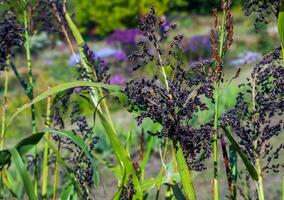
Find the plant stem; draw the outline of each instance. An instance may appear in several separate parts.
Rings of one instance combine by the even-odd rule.
[[[256,155],[256,159],[255,163],[257,172],[258,179],[257,183],[256,183],[259,200],[264,200],[264,195],[263,182],[262,171],[261,167],[260,160],[258,157],[258,155]],[[256,83],[256,79],[257,75],[255,75],[253,79],[252,87],[253,85],[252,92],[252,107],[254,115],[253,114],[253,122],[255,119],[255,117],[254,117],[257,112],[256,109],[256,98],[257,92]],[[254,151],[257,147],[258,143],[258,138],[254,141],[253,146],[254,144]],[[253,128],[255,133],[255,125]]]
[[[56,162],[54,175],[53,180],[53,198],[51,199],[56,200],[57,183],[57,179],[59,170],[59,155],[60,157],[59,152],[60,147],[60,143],[59,141],[58,147],[58,151],[56,153]]]
[[[256,167],[258,175],[258,180],[256,184],[257,185],[257,189],[259,200],[263,200],[265,199],[264,196],[263,181],[262,172],[261,168],[260,161],[259,159],[256,159]]]
[[[282,178],[282,200],[284,200],[284,175]]]
[[[184,156],[182,149],[179,146],[176,151],[176,158],[177,164],[182,182],[183,183],[183,187],[186,195],[186,199],[190,200],[194,200],[196,199],[195,190],[192,181],[192,171],[188,168],[187,163]]]
[[[162,165],[160,169],[158,177],[159,177],[158,180],[158,182],[156,186],[157,187],[156,200],[158,200],[160,191],[161,183],[162,185],[163,175],[165,168],[163,164],[163,161],[162,161]],[[167,160],[166,159],[168,148],[169,139],[167,138],[165,141],[165,148],[162,156],[162,160],[163,160]]]
[[[43,164],[42,181],[42,199],[47,199],[46,194],[47,196],[48,175],[48,169],[49,151],[49,146],[47,141],[49,141],[50,137],[49,133],[45,133],[44,153]],[[47,99],[47,103],[46,118],[46,127],[49,128],[50,126],[51,118],[50,120],[51,110],[51,97],[50,95]]]
[[[24,14],[24,19],[25,37],[25,42],[26,58],[26,62],[28,70],[28,76],[29,92],[32,99],[33,97],[33,90],[34,82],[32,74],[31,56],[30,47],[30,38],[28,30],[29,23],[29,19],[27,11],[25,9]],[[36,131],[35,111],[35,108],[33,104],[31,107],[32,126],[32,132],[35,133]]]
[[[4,76],[4,90],[2,104],[2,108],[1,127],[1,131],[0,146],[0,150],[3,150],[4,142],[5,129],[6,121],[6,114],[8,103],[7,94],[8,96],[8,88],[9,72],[7,68],[8,66],[5,67]],[[9,58],[7,61],[7,65],[9,65]]]
[[[219,101],[219,84],[220,83],[216,82],[214,84],[214,98],[215,102],[214,109],[214,127],[213,144],[213,148],[214,170],[214,178],[213,182],[214,192],[214,200],[218,200],[219,199],[218,184],[218,119]]]
[[[28,71],[28,84],[30,100],[34,99],[33,98],[33,83],[34,85],[32,73],[31,57],[30,46],[29,27],[29,17],[28,15],[29,3],[30,2],[25,0],[25,6],[28,8],[24,10],[24,19],[25,37],[25,44],[26,56],[26,60]],[[36,133],[36,124],[35,107],[33,104],[31,107],[32,133]],[[37,194],[37,184],[38,186],[37,175],[38,171],[37,170],[37,166],[35,166],[34,173],[34,188],[36,196]],[[37,148],[35,146],[35,153],[34,151],[35,159],[36,159],[37,152]]]
[[[220,82],[220,78],[221,74],[217,74],[214,83],[214,126],[213,145],[213,156],[214,162],[213,160],[214,172],[213,186],[214,192],[214,200],[219,200],[219,196],[218,179],[218,128],[219,108],[219,102]],[[223,58],[223,48],[225,36],[225,23],[226,15],[226,11],[224,8],[222,18],[221,33],[219,43],[219,55],[222,60]]]

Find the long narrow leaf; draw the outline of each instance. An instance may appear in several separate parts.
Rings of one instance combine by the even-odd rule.
[[[121,161],[123,164],[127,173],[127,177],[128,176],[132,175],[133,179],[133,182],[136,190],[136,194],[135,198],[141,199],[143,198],[143,194],[141,188],[140,183],[135,170],[132,162],[127,154],[127,153],[123,147],[120,143],[117,136],[114,131],[114,128],[109,124],[107,120],[103,114],[99,113],[100,114],[100,118],[106,130],[106,132],[109,138],[111,138],[111,140],[110,141],[118,161]]]
[[[278,31],[281,42],[282,48],[284,48],[284,2],[282,1],[283,6],[282,4],[278,17]]]
[[[23,182],[23,184],[26,190],[27,194],[28,195],[30,200],[35,200],[37,199],[34,190],[33,184],[27,172],[29,172],[28,171],[17,149],[13,148],[12,149],[8,151],[11,153],[12,159],[15,164],[16,167],[19,172]]]
[[[187,199],[191,200],[195,200],[196,199],[195,192],[192,181],[192,173],[190,169],[188,167],[185,159],[181,148],[178,148],[176,153],[177,167],[178,165],[179,172],[181,179],[183,187],[183,189],[187,198]]]
[[[15,147],[21,156],[22,156],[25,154],[40,141],[44,133],[39,132],[41,133],[36,133],[25,138],[20,141]],[[5,165],[9,164],[9,163],[11,159],[11,155],[9,151],[7,150],[3,150],[1,151],[0,152],[0,169],[4,167]]]
[[[56,86],[52,88],[41,94],[32,100],[31,102],[24,105],[18,109],[17,110],[12,116],[8,122],[6,128],[7,129],[15,117],[17,116],[23,111],[36,103],[37,103],[47,98],[47,97],[62,91],[73,88],[80,87],[92,87],[103,88],[108,89],[114,91],[119,91],[123,88],[119,86],[118,86],[101,83],[97,83],[85,81],[75,81],[73,82],[63,83]]]
[[[229,141],[233,146],[236,150],[243,161],[246,167],[252,178],[256,181],[258,181],[258,175],[256,169],[253,165],[248,159],[244,152],[243,152],[241,148],[235,140],[230,133],[224,126],[220,126],[224,132]]]
[[[18,143],[15,147],[17,149],[21,156],[25,154],[40,141],[44,134],[45,133],[39,132],[41,133],[37,133],[30,135],[31,136],[25,138]]]

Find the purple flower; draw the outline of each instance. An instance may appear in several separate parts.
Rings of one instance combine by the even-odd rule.
[[[119,61],[123,61],[127,59],[127,57],[126,53],[122,50],[118,51],[117,51],[114,56],[115,60]]]
[[[136,36],[140,34],[140,30],[135,28],[136,29],[130,29],[124,30],[118,29],[113,32],[107,39],[107,43],[110,44],[118,43],[121,44],[126,44],[135,43],[136,41]]]
[[[114,85],[118,85],[123,86],[125,83],[126,79],[124,75],[120,74],[116,74],[112,76],[110,80],[110,84]]]

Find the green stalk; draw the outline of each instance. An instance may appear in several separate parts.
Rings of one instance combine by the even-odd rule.
[[[263,184],[263,180],[261,168],[260,161],[259,159],[256,159],[256,167],[258,176],[258,180],[256,184],[257,188],[258,196],[259,200],[263,200],[265,199],[264,194]]]
[[[176,151],[176,158],[177,164],[179,171],[182,183],[183,183],[183,188],[185,192],[187,199],[191,200],[195,200],[196,199],[195,190],[192,181],[192,171],[188,168],[187,163],[184,156],[182,149],[178,147]]]
[[[214,126],[213,145],[213,155],[214,163],[213,161],[214,171],[213,189],[214,191],[214,200],[219,200],[219,195],[218,176],[218,127],[219,109],[220,81],[220,74],[216,74],[216,79],[214,82]],[[221,32],[219,43],[219,55],[222,60],[223,58],[223,49],[225,37],[225,26],[226,14],[226,10],[223,10]]]
[[[260,160],[257,156],[256,161],[256,168],[257,172],[258,180],[256,183],[257,189],[259,200],[263,200],[265,199],[264,197],[263,180],[261,167]],[[255,116],[256,110],[256,104],[255,100],[256,96],[256,75],[253,79],[252,97],[252,105],[254,113]],[[258,144],[257,139],[254,142],[254,149],[256,149]],[[253,126],[255,132],[255,125],[254,127]],[[252,120],[254,120],[254,115],[253,118]]]
[[[25,42],[26,58],[26,62],[28,70],[28,74],[29,92],[32,99],[33,97],[33,89],[34,83],[32,73],[31,57],[30,46],[30,38],[28,30],[29,26],[29,19],[28,14],[26,9],[24,12],[24,19],[25,37]],[[32,132],[35,133],[36,131],[35,113],[35,109],[34,105],[32,106],[31,107],[32,127]]]
[[[42,197],[43,199],[47,199],[46,195],[47,195],[48,176],[48,169],[49,151],[49,146],[47,141],[49,141],[50,137],[49,133],[46,133],[44,137],[45,137],[44,150],[43,166],[42,179]],[[50,120],[51,110],[51,97],[50,95],[47,99],[47,105],[46,116],[46,120],[47,128],[51,127],[50,126],[51,118]]]
[[[280,3],[280,11],[278,17],[278,30],[281,43],[282,51],[282,58],[284,62],[284,0],[281,0]]]
[[[26,62],[28,70],[28,79],[29,95],[33,100],[33,86],[34,84],[32,74],[31,56],[30,47],[30,38],[28,30],[29,28],[29,18],[27,10],[28,8],[28,3],[30,3],[26,0],[24,0],[25,6],[27,6],[27,9],[24,10],[24,19],[25,37],[25,42],[26,58]],[[33,105],[32,104],[31,109],[32,133],[36,133],[36,125],[35,106]],[[35,166],[34,173],[34,188],[36,196],[37,194],[37,184],[38,186],[37,175],[38,171],[37,170],[37,166]],[[35,146],[35,150],[34,155],[37,155],[37,149]]]
[[[158,182],[156,186],[157,190],[156,196],[156,200],[159,198],[160,189],[163,179],[163,175],[165,168],[164,170],[163,162],[162,165],[160,169],[158,177],[159,177],[158,180]],[[167,153],[169,140],[168,137],[165,141],[165,148],[162,156],[162,160],[166,160]]]
[[[2,104],[2,108],[1,125],[1,131],[0,146],[0,150],[3,150],[4,142],[5,129],[6,123],[6,115],[8,100],[7,101],[8,90],[9,72],[7,68],[8,66],[5,67],[4,76],[4,90]],[[8,57],[7,61],[7,65],[9,65],[10,62]]]
[[[142,200],[143,196],[139,180],[138,178],[132,162],[130,158],[125,150],[119,140],[111,118],[109,110],[104,99],[101,102],[100,106],[98,106],[98,101],[103,98],[103,93],[101,89],[95,89],[97,90],[92,90],[91,95],[90,93],[94,106],[98,107],[98,113],[101,120],[103,126],[114,150],[117,160],[122,162],[118,162],[120,167],[121,171],[124,171],[124,166],[128,177],[129,176],[132,175],[134,184],[136,191],[135,199],[140,199]],[[79,48],[79,52],[81,57],[81,62],[82,64],[88,72],[92,72],[96,79],[95,71],[88,65],[86,57],[83,50],[83,46],[85,43],[78,29],[71,18],[67,11],[64,14],[65,18],[72,33]]]
[[[213,144],[213,148],[214,170],[214,180],[213,184],[214,190],[214,200],[218,200],[219,199],[218,180],[218,123],[219,99],[219,82],[216,82],[215,80],[214,87],[214,98],[215,102],[214,109],[214,127]]]
[[[284,175],[282,178],[282,200],[284,200]]]
[[[56,153],[56,162],[54,175],[53,180],[53,198],[51,199],[56,200],[57,184],[57,180],[59,169],[59,157],[60,159],[59,151],[60,147],[60,143],[59,141],[58,147],[58,151]]]

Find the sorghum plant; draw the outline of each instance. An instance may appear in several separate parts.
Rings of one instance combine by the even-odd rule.
[[[211,39],[213,51],[212,53],[213,63],[214,61],[212,73],[214,77],[214,127],[213,146],[213,150],[214,156],[213,154],[214,164],[214,177],[213,181],[214,193],[214,199],[217,200],[219,199],[218,184],[218,140],[219,124],[218,120],[219,116],[219,105],[220,85],[223,80],[223,76],[224,58],[225,54],[233,42],[233,18],[230,9],[232,3],[231,0],[221,0],[221,8],[223,13],[221,22],[218,18],[216,9],[213,10],[213,15],[215,19],[214,26],[214,30],[211,31],[210,39]]]
[[[133,69],[136,70],[146,65],[156,65],[157,67],[153,69],[161,79],[156,76],[152,79],[147,79],[133,80],[127,83],[124,93],[128,96],[128,106],[130,106],[130,110],[138,112],[137,123],[141,124],[144,119],[149,117],[155,122],[161,124],[163,128],[155,135],[161,138],[167,138],[171,140],[175,147],[176,151],[180,151],[184,155],[187,164],[190,170],[201,171],[205,169],[203,162],[211,155],[212,129],[209,124],[203,124],[196,128],[190,126],[190,121],[196,112],[207,110],[207,106],[203,101],[204,97],[212,99],[213,93],[213,87],[212,76],[208,76],[208,62],[204,61],[199,63],[194,66],[185,67],[182,60],[182,52],[181,43],[183,36],[179,34],[176,35],[167,50],[162,48],[162,42],[167,39],[167,34],[161,34],[158,25],[162,23],[157,17],[153,8],[150,11],[146,16],[138,19],[138,26],[145,38],[141,41],[137,43],[138,49],[128,59],[136,64]],[[164,67],[169,67],[171,75],[167,77]],[[191,194],[187,194],[189,198],[196,198],[193,190]],[[171,24],[168,28],[175,29],[177,25]]]
[[[238,94],[236,106],[224,115],[222,122],[227,126],[231,127],[238,138],[239,143],[247,157],[255,166],[257,170],[258,180],[257,184],[258,196],[259,199],[264,199],[263,180],[264,172],[267,173],[270,171],[279,172],[280,167],[284,167],[283,163],[279,160],[280,152],[284,147],[282,143],[278,147],[274,147],[271,143],[271,139],[279,135],[284,127],[283,121],[284,103],[284,83],[282,78],[284,74],[283,64],[281,60],[281,49],[277,47],[274,52],[264,56],[263,60],[255,66],[247,83],[239,86],[245,91]],[[276,120],[276,124],[272,122]]]
[[[84,40],[67,9],[65,0],[42,0],[36,1],[22,0],[9,2],[21,2],[20,6],[3,13],[0,20],[0,68],[5,70],[4,96],[2,116],[0,163],[0,195],[5,198],[12,196],[19,199],[25,198],[26,193],[31,200],[54,198],[69,199],[96,199],[92,189],[98,184],[97,160],[112,172],[117,181],[118,189],[112,199],[147,199],[148,189],[156,187],[156,199],[160,198],[160,189],[162,185],[168,186],[166,197],[174,196],[178,199],[185,199],[196,200],[195,190],[192,183],[193,175],[192,171],[203,172],[206,168],[205,161],[213,154],[214,162],[211,166],[214,171],[213,190],[213,200],[219,200],[218,181],[218,140],[221,144],[231,199],[237,199],[236,186],[237,169],[233,166],[237,161],[237,152],[244,161],[249,173],[246,177],[247,185],[250,178],[255,179],[259,199],[264,200],[263,182],[264,174],[273,171],[277,174],[284,165],[279,158],[284,145],[273,146],[271,139],[283,132],[284,125],[282,120],[284,111],[283,90],[283,65],[279,48],[264,57],[255,67],[247,83],[239,86],[242,92],[238,95],[236,105],[222,116],[219,116],[220,94],[224,82],[225,55],[233,42],[233,23],[230,0],[221,0],[221,21],[217,16],[217,10],[213,9],[214,27],[210,34],[210,46],[206,40],[204,45],[211,48],[212,58],[187,65],[188,61],[184,61],[184,52],[182,46],[183,35],[168,34],[178,26],[169,22],[165,16],[158,17],[153,7],[147,15],[138,17],[138,29],[132,29],[128,35],[122,35],[127,32],[118,31],[108,40],[118,40],[122,43],[132,43],[139,39],[129,58],[134,70],[150,69],[154,75],[150,75],[129,81],[125,88],[117,86],[110,85],[108,66],[100,59],[95,54]],[[76,81],[60,84],[34,98],[33,93],[33,82],[31,58],[31,36],[40,31],[55,32],[65,39],[72,54],[80,55],[76,61],[78,74]],[[130,136],[132,131],[131,124],[125,144],[120,138],[124,133],[124,129],[119,136],[110,115],[107,96],[115,95],[125,100],[128,110],[135,114],[138,125],[142,124],[147,117],[160,127],[157,132],[150,132],[150,140],[148,145],[143,126],[139,143],[138,157],[132,160],[131,143],[135,139]],[[47,98],[47,102],[45,127],[49,127],[37,133],[34,119],[31,125],[33,134],[22,140],[16,145],[2,150],[4,136],[14,118],[27,108],[33,108],[34,104]],[[10,66],[23,87],[29,99],[29,103],[15,111],[10,120],[6,122],[8,79],[7,73]],[[260,13],[257,21],[268,22],[266,15],[273,13],[276,17],[281,10],[280,1],[245,1],[244,7],[249,15],[253,11]],[[155,137],[166,141],[164,152],[159,147],[162,164],[157,177],[151,178],[145,176],[147,162],[155,145]],[[24,43],[28,73],[28,81],[24,80],[11,60],[15,46],[22,47]],[[108,140],[116,159],[111,165],[97,154],[95,146],[104,139]],[[23,183],[24,192],[15,192],[11,182],[16,177],[8,175],[7,171],[17,169]],[[211,114],[210,105],[214,105],[214,118],[208,122],[204,120],[194,120],[201,113]],[[42,173],[36,170],[32,181],[29,176],[29,170],[41,165],[42,160]],[[102,126],[102,131],[107,136],[98,138],[96,126],[99,122]],[[37,144],[44,135],[45,136],[44,152],[38,151],[41,146]],[[86,103],[93,116],[88,118],[83,107]],[[36,147],[36,154],[25,156],[31,147]],[[171,146],[171,158],[167,160],[168,146]],[[231,144],[228,153],[225,135]],[[234,131],[233,137],[228,133],[224,130]],[[40,196],[38,192],[40,186],[43,188]],[[279,30],[283,26],[279,19]],[[227,133],[222,135],[220,127]],[[179,188],[181,182],[184,195]],[[7,195],[1,195],[7,191],[11,192]],[[48,180],[52,173],[53,181]],[[250,172],[255,170],[256,177]],[[55,99],[50,97],[56,93]],[[241,71],[237,71],[235,78]],[[113,89],[114,93],[108,91]]]

